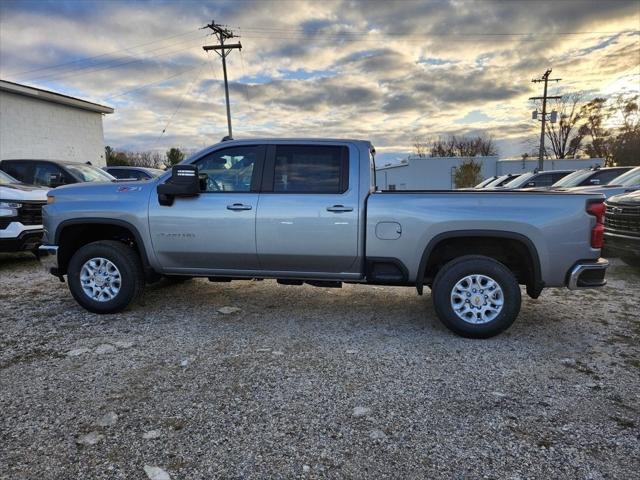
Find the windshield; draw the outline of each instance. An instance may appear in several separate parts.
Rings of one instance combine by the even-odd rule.
[[[86,164],[65,164],[66,168],[83,182],[109,182],[114,180],[114,177],[99,168]]]
[[[533,172],[528,172],[510,181],[503,185],[504,188],[517,188],[524,184],[531,178],[537,174],[531,173]]]
[[[507,174],[502,176],[500,176],[492,181],[485,185],[484,188],[488,188],[497,186],[500,183],[508,178]]]
[[[492,182],[497,178],[495,177],[491,177],[489,178],[484,180],[474,187],[476,189],[480,189],[486,186]]]
[[[564,177],[552,185],[554,187],[573,187],[577,186],[595,172],[592,170],[578,170]]]
[[[0,185],[17,184],[21,183],[20,182],[14,178],[4,172],[0,170]]]
[[[635,168],[615,178],[609,182],[609,185],[631,186],[640,185],[640,168]]]

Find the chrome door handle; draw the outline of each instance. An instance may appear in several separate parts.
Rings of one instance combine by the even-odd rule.
[[[227,205],[226,209],[236,211],[251,210],[253,206],[239,203],[235,203],[233,204]]]
[[[353,207],[348,207],[341,205],[334,205],[326,208],[327,211],[332,212],[349,212],[353,211]]]

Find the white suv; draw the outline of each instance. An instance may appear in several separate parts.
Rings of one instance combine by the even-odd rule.
[[[35,250],[41,242],[43,232],[42,221],[42,206],[46,204],[46,196],[49,189],[24,184],[15,179],[4,172],[0,170],[0,252],[14,252],[26,250]]]

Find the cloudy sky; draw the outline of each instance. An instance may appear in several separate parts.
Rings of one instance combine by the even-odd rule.
[[[582,91],[591,96],[640,91],[640,2],[623,0],[551,0],[473,1],[465,0],[331,1],[266,0],[200,1],[0,1],[0,78],[44,88],[113,106],[116,113],[104,117],[105,143],[128,150],[166,149],[174,145],[193,150],[218,141],[227,133],[221,63],[216,53],[205,53],[200,46],[214,42],[201,27],[212,20],[229,26],[240,38],[243,49],[228,57],[234,136],[327,136],[371,139],[386,160],[409,154],[413,139],[456,133],[492,133],[504,157],[530,150],[527,141],[536,137],[537,122],[531,120],[528,97],[540,94],[540,85],[530,83],[548,68],[564,80],[552,88],[553,94]]]

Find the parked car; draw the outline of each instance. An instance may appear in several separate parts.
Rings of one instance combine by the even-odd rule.
[[[550,188],[554,190],[585,186],[597,186],[607,184],[624,173],[632,169],[633,167],[597,167],[593,168],[578,170],[556,182]]]
[[[511,174],[507,174],[499,176],[494,180],[485,185],[482,189],[490,189],[500,187],[509,182],[520,176],[522,174],[515,174],[509,173]]]
[[[201,151],[159,178],[148,181],[111,184],[82,184],[60,187],[49,193],[49,203],[44,209],[46,245],[41,248],[50,272],[61,278],[66,275],[72,296],[87,310],[103,314],[123,310],[142,290],[145,283],[162,275],[207,277],[213,281],[275,277],[280,283],[338,287],[344,282],[412,286],[421,294],[425,285],[430,286],[436,313],[446,326],[458,334],[476,338],[492,337],[510,326],[518,315],[521,300],[519,283],[525,285],[529,295],[536,299],[544,287],[586,288],[604,286],[607,261],[600,258],[604,204],[602,195],[508,191],[379,191],[375,184],[374,148],[368,141],[292,139],[276,140],[226,141]]]
[[[154,168],[127,166],[107,166],[102,169],[114,177],[121,180],[148,180],[159,176],[164,173],[164,170]]]
[[[640,266],[640,190],[633,192],[614,196],[609,198],[606,202],[605,227],[606,250],[619,257],[628,264],[636,266]]]
[[[488,185],[488,184],[492,182],[498,178],[498,176],[491,176],[473,187],[475,189],[481,189]]]
[[[640,166],[629,170],[604,185],[567,188],[566,191],[572,192],[595,193],[602,193],[606,198],[624,193],[628,193],[640,189]]]
[[[562,178],[573,172],[573,170],[551,170],[553,171],[527,172],[497,188],[512,189],[550,187],[550,186]]]
[[[99,168],[89,164],[54,160],[46,160],[20,159],[18,160],[0,160],[0,169],[20,181],[29,184],[53,188],[63,185],[85,182],[110,182],[116,179],[106,172]]]
[[[42,218],[42,207],[46,202],[47,189],[24,184],[15,179],[4,172],[0,170],[0,252],[14,252],[28,250],[35,250],[41,242],[43,233]]]

